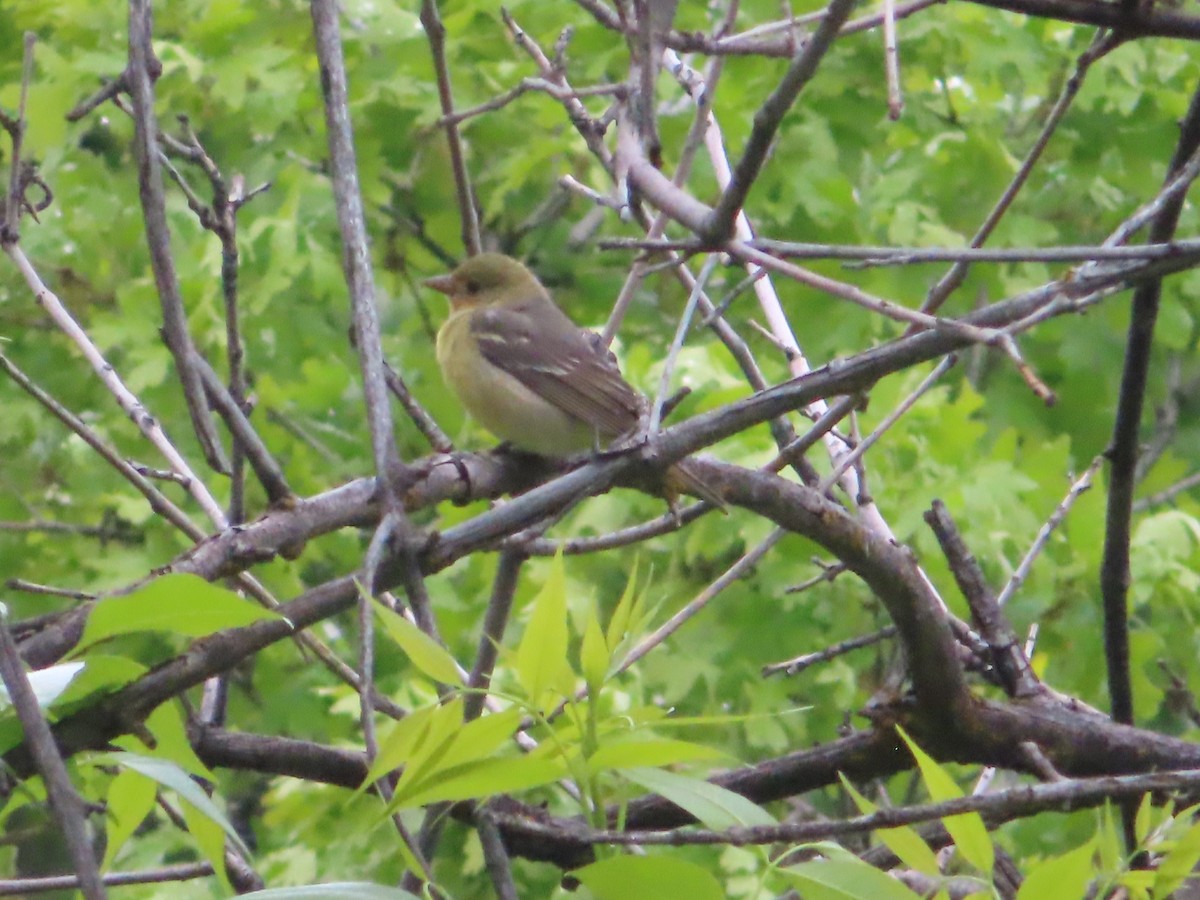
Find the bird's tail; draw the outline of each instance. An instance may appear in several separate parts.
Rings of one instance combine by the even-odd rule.
[[[696,472],[694,462],[689,460],[683,460],[671,466],[666,472],[666,484],[669,497],[681,493],[686,493],[707,501],[727,515],[727,506],[722,496],[713,488]]]

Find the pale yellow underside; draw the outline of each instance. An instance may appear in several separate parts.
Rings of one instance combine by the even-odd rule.
[[[469,317],[473,310],[463,309],[452,313],[437,335],[437,358],[445,380],[470,414],[496,437],[524,450],[546,456],[565,456],[591,449],[595,441],[593,430],[580,420],[569,415],[534,393],[514,377],[492,365],[480,353],[470,329]]]

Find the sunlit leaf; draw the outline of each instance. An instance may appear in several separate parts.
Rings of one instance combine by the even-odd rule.
[[[773,825],[777,821],[761,807],[741,795],[706,781],[658,769],[633,769],[622,771],[624,777],[662,796],[694,816],[708,828],[719,830],[739,826]]]
[[[976,812],[944,817],[942,821],[962,856],[983,873],[990,876],[994,860],[994,849],[989,835],[981,817]],[[943,801],[962,797],[962,792],[949,773],[919,747],[901,728],[897,727],[897,731],[906,743],[916,760],[927,789],[934,801]]]
[[[190,574],[171,574],[157,579],[127,596],[110,598],[96,603],[90,612],[79,647],[83,647],[114,636],[142,632],[166,632],[192,637],[201,637],[223,629],[245,626],[262,620],[281,619],[279,615],[240,597],[231,591]]]
[[[451,685],[462,685],[462,679],[454,658],[436,641],[402,616],[377,603],[373,604],[376,615],[388,634],[401,648],[416,667],[435,681]]]
[[[657,898],[661,900],[722,900],[726,895],[720,883],[706,870],[692,862],[664,855],[644,856],[617,856],[574,870],[573,874],[600,900],[632,900],[636,898]]]

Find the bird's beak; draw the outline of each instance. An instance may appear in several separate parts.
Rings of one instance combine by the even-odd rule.
[[[449,274],[444,274],[427,279],[423,282],[425,286],[447,295],[452,295],[455,285],[455,280],[453,275]]]

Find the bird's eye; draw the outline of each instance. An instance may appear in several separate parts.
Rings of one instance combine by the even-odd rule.
[[[466,292],[469,294],[476,294],[479,290],[479,285],[476,281],[472,280],[468,280],[465,285]]]

